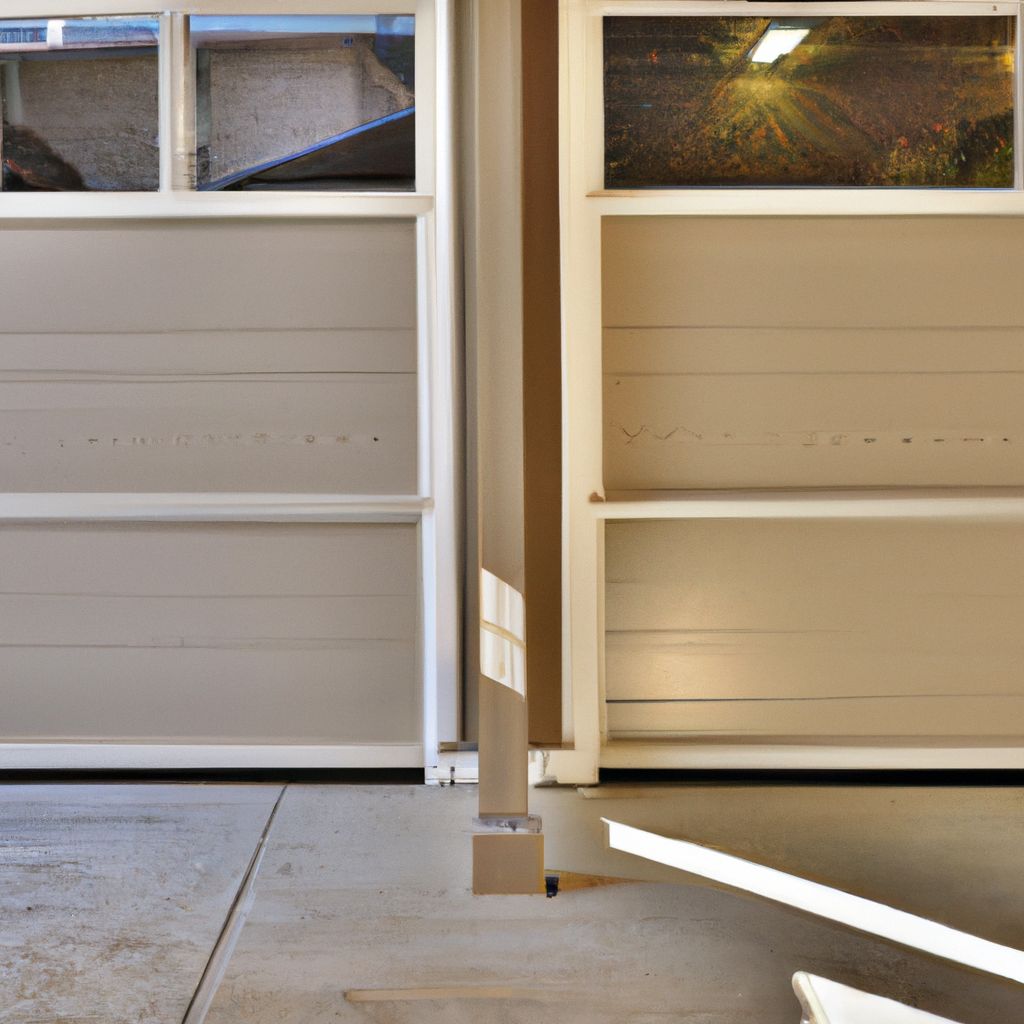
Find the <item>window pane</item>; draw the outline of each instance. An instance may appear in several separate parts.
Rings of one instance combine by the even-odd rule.
[[[412,16],[349,16],[314,16],[192,17],[191,26],[197,69],[197,181],[200,189],[254,189],[411,190],[415,187],[414,20]]]
[[[608,188],[707,186],[902,186],[961,188],[1009,188],[1013,186],[1014,19],[1006,16],[918,17],[611,17],[604,20],[605,174]]]
[[[2,131],[3,190],[25,191],[155,190],[159,183],[158,119],[157,20],[131,17],[0,20],[0,88],[3,108]]]

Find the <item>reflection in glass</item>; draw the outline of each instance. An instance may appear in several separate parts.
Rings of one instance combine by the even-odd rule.
[[[132,17],[0,20],[0,92],[2,96],[2,188],[13,191],[153,190],[159,186],[157,20]]]
[[[1002,16],[897,16],[808,18],[686,17],[609,17],[604,20],[605,167],[607,188],[706,186],[899,186],[973,188],[1013,188],[1014,18]]]
[[[414,53],[414,20],[412,16],[208,16],[191,18],[192,42],[196,48],[197,90],[197,182],[200,189],[251,189],[412,190],[415,182]]]

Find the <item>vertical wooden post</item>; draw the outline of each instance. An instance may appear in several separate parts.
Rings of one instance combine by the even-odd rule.
[[[559,170],[559,11],[555,0],[521,0],[522,82],[523,378],[524,535],[526,618],[530,643],[527,659],[530,682],[529,737],[532,744],[561,745],[562,738],[561,479],[561,431],[562,427],[559,202],[558,180]]]
[[[526,692],[525,612],[522,594],[487,571],[481,573],[481,661],[479,739],[479,832],[474,837],[474,892],[479,894],[534,893],[543,891],[543,842],[539,819],[528,816],[528,715]]]

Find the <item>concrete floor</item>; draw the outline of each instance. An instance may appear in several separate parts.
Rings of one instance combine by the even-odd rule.
[[[1024,887],[1018,861],[1024,835],[1024,790],[711,786],[535,790],[532,804],[544,817],[549,869],[621,877],[622,883],[562,892],[556,897],[473,897],[468,890],[474,789],[397,786],[2,786],[0,829],[0,1021],[27,1024],[179,1024],[323,1024],[344,1021],[390,1024],[477,1021],[579,1024],[795,1024],[800,1015],[788,981],[794,969],[808,970],[972,1024],[1024,1021],[1024,988],[928,958],[774,905],[703,886],[670,871],[603,848],[601,815],[728,849],[910,910],[1024,948]],[[383,989],[430,989],[429,998],[352,1001]]]

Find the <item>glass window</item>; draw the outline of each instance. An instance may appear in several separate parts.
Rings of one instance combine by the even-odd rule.
[[[605,172],[607,188],[711,186],[898,186],[960,188],[1013,188],[1015,20],[1009,16],[981,16],[805,17],[609,17],[604,20]]]
[[[156,190],[159,184],[157,20],[131,17],[96,17],[92,18],[0,20],[0,91],[2,95],[2,189],[14,191]]]
[[[413,190],[415,186],[414,24],[413,16],[198,16],[191,19],[192,42],[196,48],[197,98],[197,180],[200,190],[243,189]]]

